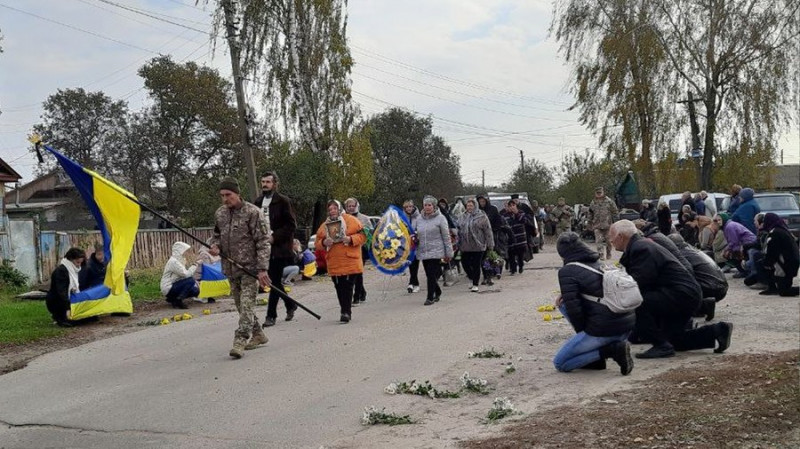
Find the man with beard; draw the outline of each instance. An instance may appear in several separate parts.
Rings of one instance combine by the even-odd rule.
[[[281,280],[284,268],[294,264],[293,242],[296,229],[296,217],[290,199],[286,196],[278,193],[279,180],[277,175],[273,172],[266,172],[261,176],[262,195],[254,201],[255,206],[263,211],[269,229],[271,229],[270,242],[272,246],[268,274],[270,279]],[[264,327],[274,326],[277,318],[277,307],[281,297],[276,291],[270,290],[267,315],[265,320]],[[291,321],[297,308],[295,303],[284,300],[287,311],[285,321]],[[285,292],[281,282],[276,282],[271,289],[279,289]]]

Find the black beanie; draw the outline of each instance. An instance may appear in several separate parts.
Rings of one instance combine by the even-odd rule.
[[[240,192],[239,183],[235,178],[231,177],[226,177],[220,182],[219,190],[229,190],[237,194],[241,193]]]

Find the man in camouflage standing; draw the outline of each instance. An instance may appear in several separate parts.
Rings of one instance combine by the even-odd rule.
[[[264,288],[271,283],[267,272],[270,254],[269,228],[261,210],[252,204],[241,199],[238,181],[233,178],[224,178],[220,185],[219,190],[223,205],[215,212],[215,226],[211,244],[217,244],[223,255],[237,263],[252,273],[257,272],[257,280],[244,272],[246,271],[223,258],[223,271],[230,281],[232,294],[239,314],[239,325],[236,331],[232,349],[228,355],[236,359],[242,358],[244,350],[253,349],[268,342],[268,339],[259,325],[254,309],[259,284]]]
[[[616,221],[618,215],[618,211],[617,207],[613,201],[605,195],[603,187],[597,187],[595,190],[595,196],[589,207],[589,220],[593,227],[597,249],[602,258],[604,254],[606,259],[610,259],[612,249],[608,239],[608,233],[612,223]]]
[[[551,213],[556,220],[556,238],[562,234],[562,233],[571,231],[572,218],[574,214],[572,208],[565,204],[565,199],[562,197],[558,198],[557,205],[552,209]]]

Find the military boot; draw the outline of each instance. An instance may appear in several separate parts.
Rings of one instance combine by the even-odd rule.
[[[268,338],[264,332],[259,328],[258,330],[254,330],[253,334],[250,340],[243,349],[250,350],[255,349],[259,346],[268,343]]]
[[[236,359],[240,359],[244,353],[245,347],[247,343],[245,339],[238,337],[234,339],[233,347],[229,353],[230,356]]]

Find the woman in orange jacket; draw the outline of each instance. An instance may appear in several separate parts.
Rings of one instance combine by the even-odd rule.
[[[335,200],[330,200],[327,205],[329,217],[318,229],[316,241],[321,242],[327,251],[326,258],[328,273],[334,283],[341,310],[340,322],[347,323],[351,318],[351,308],[355,282],[358,277],[363,275],[363,267],[361,251],[361,247],[366,241],[366,237],[362,230],[362,224],[353,216],[344,213],[340,203]]]

